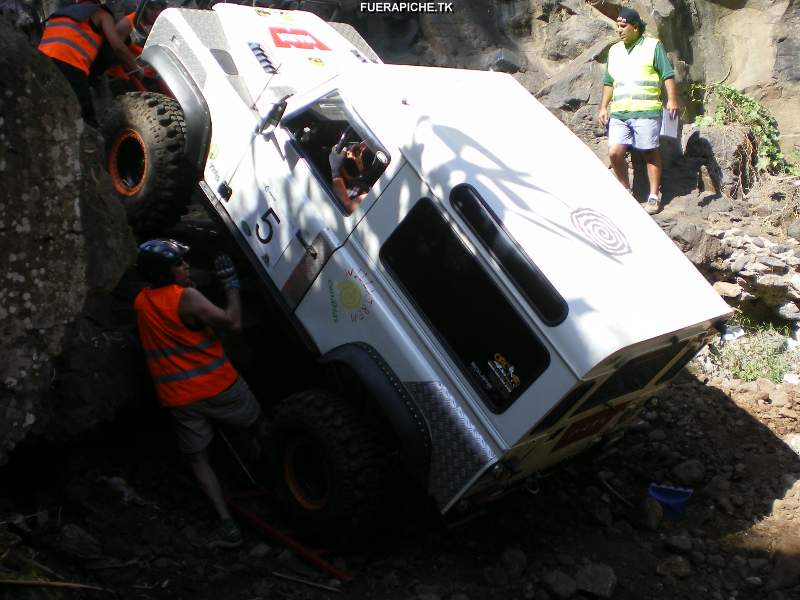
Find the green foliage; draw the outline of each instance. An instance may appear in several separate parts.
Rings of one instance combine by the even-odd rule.
[[[737,324],[745,330],[745,336],[729,342],[716,341],[711,344],[710,357],[713,363],[733,377],[746,381],[754,381],[760,378],[769,379],[776,383],[780,383],[785,373],[800,372],[800,353],[786,348],[785,341],[790,332],[788,326],[776,326],[770,323],[757,322],[739,313],[731,320],[731,324]]]
[[[721,84],[690,84],[689,95],[691,101],[701,103],[705,106],[712,102],[717,105],[713,115],[699,115],[695,123],[699,126],[738,124],[745,126],[751,131],[756,144],[757,157],[756,170],[773,174],[787,173],[800,176],[800,165],[791,163],[781,151],[779,143],[780,133],[775,119],[768,110],[751,97],[729,86]]]

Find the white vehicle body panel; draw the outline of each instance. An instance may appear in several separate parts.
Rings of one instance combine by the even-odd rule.
[[[729,314],[728,306],[588,148],[508,74],[368,63],[352,45],[314,15],[219,4],[211,11],[165,10],[147,41],[170,49],[192,75],[205,97],[214,127],[203,179],[214,193],[217,210],[226,214],[262,267],[262,274],[279,292],[322,354],[349,343],[367,344],[379,354],[420,404],[434,440],[428,488],[444,512],[460,499],[490,486],[483,474],[500,460],[514,461],[517,479],[574,454],[623,422],[631,409],[661,384],[665,373],[686,359],[712,325]],[[387,240],[422,198],[428,198],[445,217],[457,241],[475,257],[484,274],[546,350],[550,362],[506,408],[490,407],[432,324],[380,257]],[[340,93],[346,111],[386,152],[391,160],[359,206],[349,216],[340,208],[326,179],[298,145],[286,123],[332,93]],[[557,323],[546,323],[491,250],[449,200],[452,190],[462,183],[471,186],[517,246],[567,303],[567,315]],[[647,381],[606,391],[625,364],[664,352]],[[281,125],[260,134],[260,122],[285,95],[292,93]],[[470,290],[452,289],[452,303],[470,303]],[[492,319],[491,311],[477,304],[471,308],[474,319]],[[276,73],[260,64],[257,53],[267,56]],[[589,400],[602,390],[606,397],[593,404]],[[570,407],[559,401],[572,394]],[[229,199],[219,192],[227,185]]]

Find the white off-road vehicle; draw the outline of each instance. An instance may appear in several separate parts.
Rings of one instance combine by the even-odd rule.
[[[383,64],[357,36],[308,13],[219,4],[211,10],[168,9],[158,18],[142,55],[171,91],[171,96],[143,93],[124,96],[110,122],[109,165],[118,194],[129,207],[133,224],[143,232],[174,222],[183,210],[189,190],[199,187],[209,208],[239,246],[283,316],[321,363],[347,375],[348,386],[305,390],[278,402],[272,411],[280,490],[288,505],[313,527],[330,528],[367,520],[377,511],[385,482],[393,476],[386,456],[397,455],[442,511],[491,498],[588,447],[617,439],[645,401],[682,369],[729,313],[728,306],[588,148],[508,74]],[[331,155],[354,144],[366,148],[355,191],[343,199],[332,184]]]

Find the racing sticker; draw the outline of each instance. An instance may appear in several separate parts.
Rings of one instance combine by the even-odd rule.
[[[323,51],[329,51],[331,49],[311,34],[305,30],[296,28],[274,27],[269,27],[274,45],[279,48],[294,48],[310,50],[315,49]]]
[[[364,320],[371,312],[374,301],[373,297],[374,284],[366,271],[359,269],[349,269],[345,274],[346,278],[338,281],[328,280],[328,292],[331,311],[331,317],[334,323],[338,323],[341,318],[348,319],[353,323]]]
[[[507,359],[500,353],[495,353],[491,360],[488,361],[488,366],[493,379],[509,394],[520,385],[520,379],[515,373],[515,366],[509,363]]]
[[[551,453],[591,436],[600,432],[608,425],[611,420],[624,410],[625,403],[605,409],[597,413],[581,419],[572,423],[552,449]]]

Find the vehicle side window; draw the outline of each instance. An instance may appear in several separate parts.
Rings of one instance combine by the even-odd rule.
[[[349,111],[339,92],[332,92],[314,103],[298,114],[284,120],[283,125],[290,133],[299,151],[307,160],[320,179],[325,182],[341,211],[346,215],[350,215],[370,191],[390,162],[389,154],[360,121]]]
[[[422,198],[410,211],[386,241],[380,251],[380,259],[431,327],[466,377],[472,382],[489,408],[495,412],[503,412],[545,371],[550,362],[549,352],[481,265],[478,259],[456,234],[453,227],[433,201]]]
[[[452,204],[483,243],[510,278],[519,291],[526,296],[531,306],[547,325],[554,326],[564,322],[568,313],[568,304],[555,288],[512,237],[495,214],[472,186],[461,184],[452,189],[450,199]]]

